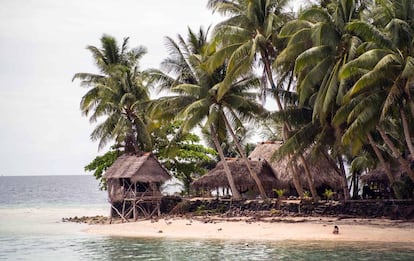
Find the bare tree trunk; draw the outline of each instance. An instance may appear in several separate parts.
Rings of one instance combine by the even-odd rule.
[[[353,190],[352,197],[353,199],[357,199],[358,197],[359,188],[358,175],[361,173],[359,172],[353,172],[352,175]]]
[[[322,152],[329,165],[335,170],[335,172],[340,176],[341,180],[342,187],[344,194],[344,198],[345,200],[349,200],[350,196],[350,194],[347,184],[346,174],[342,158],[338,157],[338,160],[340,164],[340,167],[338,167],[336,162],[332,157],[331,155],[330,155],[325,151]],[[340,158],[340,162],[339,160]]]
[[[389,167],[386,163],[381,153],[373,139],[370,133],[367,134],[369,142],[375,153],[380,162],[382,167],[384,168],[384,172],[385,171],[391,186],[393,186],[395,182],[394,176],[393,176],[391,171]]]
[[[318,201],[319,200],[319,196],[318,195],[315,187],[313,178],[311,174],[307,163],[303,155],[300,155],[299,157],[303,165],[305,171],[305,175],[308,182],[309,187],[311,192],[312,197],[314,201]]]
[[[384,141],[391,150],[393,154],[393,155],[399,162],[401,166],[407,173],[411,180],[414,182],[414,173],[411,169],[410,166],[410,164],[407,160],[403,158],[400,152],[395,146],[382,129],[378,126],[377,125],[377,129]]]
[[[210,129],[212,136],[213,141],[219,154],[220,158],[223,163],[223,166],[229,183],[232,193],[232,197],[237,200],[241,199],[241,195],[237,189],[232,175],[230,169],[228,165],[222,149],[217,137],[217,135],[213,126],[211,124]]]
[[[300,198],[303,198],[304,197],[304,193],[302,185],[300,181],[299,172],[298,168],[293,164],[291,164],[291,166],[292,174],[291,172],[293,183],[298,194]],[[288,135],[291,129],[287,122],[284,122],[283,129],[283,140],[286,141],[288,137]],[[289,154],[288,158],[290,163],[291,161],[292,163],[292,158]],[[304,162],[307,167],[306,161],[304,161]]]
[[[414,118],[414,101],[411,95],[410,90],[410,81],[407,81],[405,86],[404,91],[408,98],[408,102],[410,109],[412,118],[413,116]]]
[[[249,162],[249,161],[246,156],[245,153],[238,140],[230,125],[226,116],[223,116],[224,120],[228,130],[230,133],[237,147],[240,154],[248,169],[249,173],[255,182],[259,190],[260,194],[263,199],[266,199],[267,197],[264,189],[262,183],[257,175],[257,173],[253,171]]]
[[[272,72],[270,64],[270,61],[265,57],[263,53],[262,54],[262,60],[263,60],[267,77],[273,89],[277,89],[272,76]],[[303,197],[304,194],[303,189],[300,184],[299,176],[298,171],[296,168],[292,168],[293,172],[292,173],[292,177],[294,184],[299,196]],[[284,112],[284,108],[278,95],[276,95],[275,98],[278,107],[280,111]],[[307,162],[304,158],[302,154],[301,156],[302,160],[302,164],[304,165],[305,171],[305,173],[307,168],[309,170]],[[291,129],[287,122],[284,122],[284,126],[290,131]],[[311,178],[312,185],[313,186],[309,185],[310,187],[314,187],[313,183]],[[311,188],[311,192],[312,194],[312,190]]]
[[[350,193],[348,188],[347,181],[346,173],[343,160],[341,156],[337,156],[341,172],[341,179],[342,187],[344,195],[344,200],[346,201],[350,199]]]
[[[264,56],[263,58],[264,54],[261,54],[262,56],[266,74],[272,88],[272,89],[276,89],[276,86],[273,79],[272,74],[270,63],[270,61],[265,57]],[[280,111],[283,111],[284,109],[280,100],[279,96],[277,94],[275,97],[276,103]]]
[[[293,164],[294,163],[290,164],[292,178],[294,186],[300,198],[302,198],[304,197],[304,193],[303,188],[301,184],[300,179],[298,173],[299,173],[295,165]],[[291,158],[289,155],[289,162],[291,162]]]
[[[402,124],[403,125],[404,135],[408,148],[410,152],[410,156],[411,154],[413,158],[414,156],[414,147],[412,143],[410,133],[408,124],[406,115],[403,109],[401,107],[400,111]]]

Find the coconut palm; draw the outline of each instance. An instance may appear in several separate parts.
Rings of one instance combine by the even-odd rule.
[[[280,51],[283,47],[283,43],[278,39],[277,34],[283,24],[293,18],[292,13],[285,12],[288,0],[259,0],[255,1],[237,0],[209,0],[208,7],[214,11],[231,17],[215,26],[215,37],[221,43],[221,48],[212,58],[209,62],[210,68],[215,68],[222,65],[224,60],[228,58],[227,71],[227,78],[230,79],[235,75],[249,71],[256,65],[263,65],[263,83],[269,81],[272,89],[276,89],[282,85],[275,84],[272,68],[272,63]],[[225,80],[223,87],[218,93],[219,97],[225,94],[227,88],[231,87]],[[280,98],[276,94],[275,98],[279,109],[283,108]],[[257,54],[261,58],[259,63],[256,58]],[[266,91],[266,84],[261,87]]]
[[[368,21],[360,21],[349,24],[347,28],[369,43],[370,47],[358,57],[344,66],[341,73],[341,78],[346,80],[351,79],[355,82],[344,97],[343,111],[348,111],[347,121],[349,126],[344,134],[345,142],[355,133],[362,133],[357,140],[361,145],[366,138],[368,131],[378,132],[391,151],[392,155],[396,158],[413,181],[414,174],[410,167],[409,160],[402,154],[406,149],[413,158],[414,147],[411,135],[413,130],[409,123],[414,119],[413,83],[414,79],[414,26],[413,19],[414,1],[397,1],[381,2],[373,7],[372,18]],[[383,125],[397,120],[404,136],[393,141],[386,132]],[[369,108],[359,108],[357,101],[368,100],[375,101],[375,106],[371,103]],[[405,140],[405,146],[401,146],[400,140]],[[345,118],[339,114],[337,118]],[[363,130],[362,126],[369,127]]]
[[[82,97],[81,104],[82,113],[89,118],[90,122],[96,122],[101,118],[105,119],[92,131],[91,140],[99,140],[99,149],[103,148],[109,141],[114,140],[117,144],[128,143],[134,147],[134,151],[142,150],[146,150],[151,147],[150,137],[146,129],[147,119],[145,115],[146,105],[149,99],[148,87],[145,80],[145,73],[139,71],[138,63],[140,59],[146,52],[145,48],[141,47],[129,50],[127,37],[119,48],[116,39],[110,36],[104,35],[101,39],[101,48],[93,46],[88,46],[87,49],[91,52],[100,73],[78,73],[74,75],[73,80],[77,79],[81,81],[81,86],[89,88],[88,92]]]
[[[208,57],[215,52],[215,44],[209,45],[205,44],[194,48],[194,41],[191,40],[195,34],[189,29],[189,41],[184,41],[180,35],[178,44],[169,39],[170,46],[173,47],[174,54],[172,58],[165,61],[175,68],[178,63],[183,66],[183,74],[177,70],[180,73],[174,78],[156,71],[154,76],[163,81],[162,87],[171,84],[170,91],[177,95],[159,99],[155,107],[165,115],[175,115],[184,120],[182,127],[183,132],[189,131],[201,123],[203,127],[208,129],[221,159],[224,163],[224,166],[234,198],[240,198],[240,195],[235,185],[229,169],[226,163],[221,143],[227,136],[227,131],[233,136],[233,140],[238,148],[240,153],[248,164],[247,159],[233,131],[234,125],[237,128],[243,128],[242,120],[247,118],[252,119],[253,114],[261,111],[261,107],[255,101],[255,95],[247,92],[252,87],[257,86],[259,81],[250,75],[246,75],[233,80],[231,89],[222,97],[218,98],[218,90],[226,75],[226,70],[224,65],[211,72],[206,69],[205,63]],[[251,175],[255,180],[261,193],[262,197],[266,197],[263,187],[256,174],[251,171]],[[205,37],[206,34],[200,32],[199,37]],[[206,42],[201,40],[195,43]]]
[[[265,0],[257,1],[214,1],[209,1],[210,8],[225,15],[229,14],[230,18],[221,23],[216,26],[216,36],[222,47],[209,61],[210,68],[214,68],[222,63],[224,59],[228,59],[227,74],[227,79],[231,79],[233,74],[236,74],[251,70],[254,65],[263,64],[264,70],[263,81],[268,80],[274,92],[277,105],[280,111],[284,110],[280,95],[283,93],[286,97],[286,92],[281,90],[286,78],[291,78],[286,81],[290,84],[292,82],[291,71],[281,74],[280,80],[278,85],[275,84],[272,68],[272,63],[277,56],[284,45],[284,41],[280,41],[277,34],[284,23],[288,21],[293,17],[291,13],[283,12],[288,1],[269,1]],[[218,92],[219,97],[225,93],[230,86],[229,81],[225,80]],[[306,161],[301,154],[299,158],[304,166],[308,177],[310,177]],[[284,129],[290,131],[291,127],[289,126],[288,122],[284,122]],[[299,195],[303,195],[301,187],[296,187]],[[316,189],[312,189],[314,199],[317,199]],[[257,55],[260,57],[260,62],[255,59]],[[297,175],[292,176],[296,181]],[[311,178],[308,182],[312,183]],[[311,188],[315,186],[310,184]],[[267,86],[263,86],[264,90]]]
[[[346,199],[350,198],[342,158],[344,151],[337,136],[337,132],[332,125],[331,121],[337,110],[348,85],[346,81],[340,81],[338,77],[342,64],[353,58],[358,47],[362,42],[359,38],[352,35],[346,30],[346,25],[354,19],[358,19],[363,8],[359,1],[351,0],[328,1],[322,6],[313,6],[300,13],[299,18],[286,24],[280,32],[280,37],[285,37],[289,39],[286,49],[277,57],[274,66],[283,70],[290,70],[293,63],[297,83],[296,88],[299,98],[299,106],[311,108],[313,114],[312,119],[314,128],[318,123],[320,131],[311,139],[316,142],[319,148],[324,144],[329,146],[322,151],[332,151],[330,157],[336,158],[343,181],[343,191]]]

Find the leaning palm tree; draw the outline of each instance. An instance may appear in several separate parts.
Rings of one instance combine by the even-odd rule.
[[[313,115],[312,120],[314,125],[319,125],[320,132],[311,138],[317,142],[319,148],[325,144],[330,146],[322,150],[335,152],[328,156],[334,156],[339,164],[345,199],[349,199],[349,192],[347,185],[346,174],[344,170],[342,155],[344,151],[332,125],[331,121],[347,88],[348,83],[339,81],[338,77],[342,64],[355,57],[356,50],[361,43],[360,39],[350,34],[346,29],[346,25],[354,19],[358,19],[364,6],[354,0],[345,0],[341,1],[327,1],[327,6],[313,6],[300,13],[299,18],[286,24],[280,32],[280,37],[285,37],[289,40],[287,46],[278,57],[274,63],[277,68],[290,70],[293,63],[297,83],[296,90],[299,97],[299,106],[311,108]]]
[[[280,29],[285,23],[293,18],[292,14],[284,11],[288,1],[280,0],[268,0],[250,1],[236,0],[232,1],[218,0],[212,0],[208,2],[210,8],[225,15],[230,15],[230,18],[217,25],[215,29],[216,39],[221,43],[221,49],[210,59],[209,64],[210,69],[223,63],[224,60],[228,59],[227,71],[227,76],[218,92],[219,99],[231,87],[229,79],[236,75],[250,70],[257,65],[263,65],[263,90],[266,90],[266,82],[270,82],[279,111],[284,111],[284,107],[279,95],[286,94],[282,89],[283,83],[288,82],[289,87],[292,81],[292,74],[290,70],[280,74],[279,84],[275,84],[272,64],[284,46],[284,42],[277,36]],[[288,131],[292,130],[288,122],[283,122],[284,130]],[[301,187],[295,187],[301,197],[303,195]],[[307,163],[301,155],[300,158],[308,171]],[[293,170],[293,178],[298,182],[297,173]],[[314,188],[312,191],[315,199],[317,198],[316,191]],[[256,61],[256,56],[260,56],[260,61]],[[284,133],[284,140],[288,134]],[[307,171],[308,177],[311,174]]]
[[[176,69],[178,64],[184,67],[180,74],[174,78],[164,75],[158,72],[154,75],[163,81],[163,87],[170,83],[170,91],[177,95],[159,99],[155,107],[165,115],[175,115],[183,120],[182,131],[186,132],[201,124],[208,129],[211,134],[213,141],[221,159],[224,163],[224,167],[234,198],[240,198],[240,195],[234,183],[233,178],[227,165],[221,145],[221,141],[226,138],[226,132],[229,131],[246,161],[248,165],[247,159],[243,153],[235,136],[232,128],[234,123],[240,127],[242,123],[242,118],[252,118],[253,113],[260,112],[261,108],[254,100],[255,95],[251,93],[245,93],[252,87],[257,86],[258,80],[249,75],[233,80],[232,87],[223,97],[218,98],[218,90],[226,75],[226,67],[223,65],[212,72],[206,69],[205,61],[215,52],[215,44],[210,45],[204,44],[199,48],[191,49],[195,44],[191,40],[194,33],[189,29],[190,41],[185,41],[179,35],[180,43],[178,44],[173,41],[169,40],[170,46],[173,46],[174,54],[172,58],[166,61]],[[251,175],[256,182],[261,193],[262,197],[266,197],[263,187],[256,174],[251,171]],[[199,37],[207,35],[199,33]],[[195,41],[198,43],[207,41]]]
[[[344,135],[345,141],[349,141],[353,133],[366,133],[357,137],[361,144],[368,136],[369,142],[373,141],[370,132],[377,132],[397,160],[414,182],[414,173],[410,167],[410,160],[402,154],[406,149],[414,159],[414,150],[412,133],[413,129],[409,122],[414,119],[414,106],[412,86],[414,81],[414,24],[413,20],[414,4],[413,0],[405,1],[396,0],[388,2],[384,1],[372,7],[372,15],[369,20],[353,22],[348,26],[351,31],[369,43],[369,47],[358,57],[345,65],[340,75],[343,80],[354,79],[353,84],[344,97],[344,104],[340,114],[335,118],[344,120],[343,112],[348,111],[347,122],[349,126]],[[383,127],[390,122],[399,122],[404,137],[395,139],[390,138],[391,130],[387,132]],[[367,100],[375,101],[375,107],[372,102],[368,108],[361,108],[356,101]],[[370,128],[361,129],[362,126],[366,126],[370,123]]]
[[[77,79],[81,81],[81,86],[89,88],[88,92],[82,97],[81,104],[82,113],[89,118],[90,122],[96,122],[101,118],[105,119],[92,131],[91,140],[99,140],[99,149],[103,148],[109,141],[114,140],[118,144],[125,143],[127,138],[135,145],[135,151],[140,150],[147,150],[150,146],[150,139],[146,129],[147,119],[145,115],[145,105],[149,100],[148,87],[145,80],[145,73],[139,71],[138,63],[140,59],[146,52],[145,48],[141,47],[129,50],[128,45],[128,38],[125,38],[120,48],[115,38],[105,35],[101,39],[101,48],[93,46],[86,47],[92,54],[99,72],[100,73],[78,73],[74,75],[73,80]]]

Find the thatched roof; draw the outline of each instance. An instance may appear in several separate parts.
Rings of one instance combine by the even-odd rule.
[[[168,172],[155,157],[152,153],[146,153],[141,156],[133,155],[129,154],[125,154],[119,157],[113,164],[105,173],[103,177],[106,179],[111,179],[130,178],[133,183],[141,182],[143,183],[160,182],[164,182],[172,177],[170,175]]]
[[[374,182],[378,182],[389,183],[389,179],[384,169],[385,168],[379,167],[373,170],[372,170],[361,176],[361,181],[364,183]],[[398,171],[392,171],[393,177],[394,175],[395,180],[397,180],[401,179],[401,176],[402,172]]]
[[[278,179],[283,183],[288,184],[293,187],[293,181],[291,173],[290,163],[288,157],[286,157],[278,161],[272,159],[273,154],[281,147],[282,143],[280,142],[260,142],[249,156],[249,159],[254,160],[267,160],[276,174]],[[325,184],[334,189],[341,189],[341,180],[339,175],[329,163],[325,157],[321,157],[315,162],[311,161],[309,153],[304,157],[308,160],[311,174],[314,180],[315,186],[318,187]],[[305,178],[305,172],[303,166],[298,166],[298,168],[302,186],[307,188],[308,184]]]
[[[210,171],[206,174],[194,181],[192,184],[193,187],[198,188],[212,189],[220,187],[229,187],[229,185],[226,174],[224,170],[223,162],[219,162],[215,168]],[[235,182],[236,186],[243,187],[255,187],[256,183],[250,175],[248,171],[247,167],[245,163],[242,159],[228,159],[227,163],[230,169]],[[275,176],[275,174],[269,164],[265,161],[250,161],[249,162],[253,171],[257,174],[263,185],[267,190],[278,187],[279,183]]]

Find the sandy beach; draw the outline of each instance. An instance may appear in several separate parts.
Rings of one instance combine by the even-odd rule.
[[[414,223],[395,221],[383,219],[344,219],[340,220],[332,218],[291,218],[283,220],[270,220],[256,221],[252,222],[247,219],[231,219],[213,218],[209,217],[196,219],[178,218],[160,219],[156,221],[152,220],[148,220],[126,223],[116,224],[94,225],[87,228],[84,232],[100,235],[126,237],[159,238],[192,239],[249,240],[269,241],[292,240],[303,241],[361,241],[384,242],[395,242],[414,243]],[[332,232],[335,225],[339,226],[339,234],[333,234]]]

